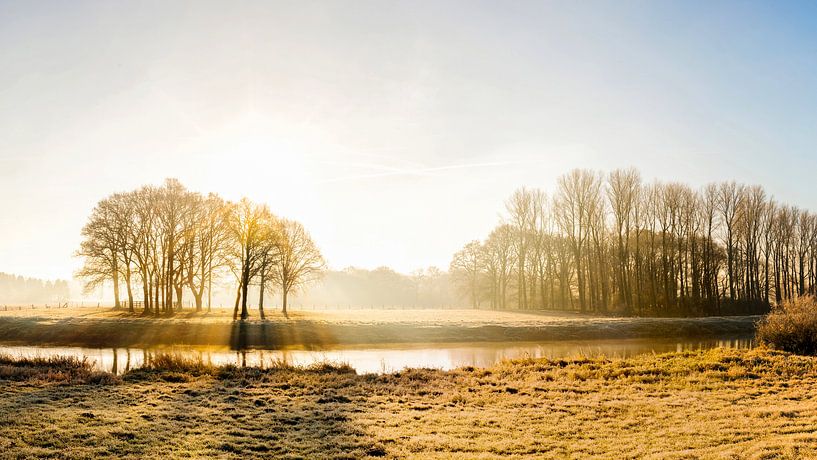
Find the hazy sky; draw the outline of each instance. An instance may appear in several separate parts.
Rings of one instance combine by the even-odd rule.
[[[389,265],[403,272],[431,265],[447,267],[451,253],[469,240],[484,237],[497,222],[505,198],[520,185],[552,189],[556,176],[578,166],[598,169],[637,166],[646,179],[673,179],[697,185],[727,178],[764,185],[777,199],[817,210],[817,4],[788,2],[548,1],[537,2],[349,1],[325,2],[37,2],[0,0],[0,271],[43,277],[69,277],[81,262],[73,258],[82,225],[95,202],[109,194],[176,176],[192,190],[217,192],[233,200],[243,195],[268,203],[277,214],[303,221],[333,267]]]

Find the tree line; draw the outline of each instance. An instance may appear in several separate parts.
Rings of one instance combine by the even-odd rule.
[[[283,312],[286,314],[288,296],[321,275],[325,265],[321,253],[309,234],[299,222],[275,216],[266,205],[255,203],[244,197],[238,202],[227,201],[213,193],[205,195],[187,190],[177,179],[167,179],[162,186],[147,185],[129,192],[116,193],[98,202],[82,231],[82,241],[77,254],[85,260],[76,277],[84,279],[86,292],[108,282],[113,284],[115,307],[122,308],[122,289],[124,285],[128,309],[134,313],[136,302],[140,302],[145,314],[170,314],[181,307],[185,292],[189,292],[195,301],[196,311],[202,311],[206,293],[208,311],[211,306],[212,287],[215,279],[231,274],[236,286],[234,317],[248,318],[248,293],[250,286],[258,286],[258,309],[263,319],[265,290],[278,290],[281,294]]]
[[[27,278],[10,274],[0,273],[0,301],[12,303],[18,302],[22,303],[37,302],[54,302],[67,301],[69,297],[69,287],[67,281],[63,280],[58,280],[52,281],[33,278]]]
[[[535,309],[557,309],[632,315],[677,316],[758,313],[767,311],[771,305],[805,294],[813,294],[817,285],[817,216],[809,211],[775,201],[761,186],[748,186],[730,182],[712,184],[696,189],[681,183],[644,183],[635,168],[604,173],[577,169],[559,177],[552,198],[541,189],[519,188],[506,202],[506,215],[484,241],[472,241],[454,255],[449,269],[459,289],[476,307]]]
[[[415,271],[410,274],[399,273],[388,267],[379,267],[371,270],[361,268],[349,267],[342,270],[331,270],[326,272],[319,286],[312,287],[305,293],[297,295],[297,300],[305,305],[350,308],[449,308],[462,306],[462,296],[454,290],[449,280],[449,274],[434,267]]]

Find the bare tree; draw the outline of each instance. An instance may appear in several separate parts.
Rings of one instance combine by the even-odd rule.
[[[451,274],[465,287],[471,305],[478,308],[480,303],[480,295],[479,282],[484,270],[484,264],[485,252],[482,244],[478,241],[471,241],[462,249],[454,254],[449,270]]]
[[[194,299],[197,311],[202,311],[206,289],[208,310],[212,303],[213,282],[222,268],[227,267],[236,275],[237,285],[234,315],[237,319],[239,303],[242,318],[248,318],[248,293],[250,286],[259,286],[259,309],[263,318],[264,292],[277,281],[284,291],[284,304],[288,295],[319,275],[323,267],[323,259],[305,229],[299,223],[278,220],[265,205],[254,203],[245,198],[236,203],[227,203],[215,194],[205,196],[188,190],[176,179],[167,179],[161,187],[148,186],[126,193],[115,194],[98,202],[82,232],[83,240],[77,255],[83,257],[84,266],[76,275],[85,280],[87,290],[108,283],[113,284],[116,307],[121,305],[120,286],[124,279],[130,311],[134,309],[134,291],[141,287],[145,314],[171,314],[183,305],[183,297],[188,288]]]
[[[743,196],[743,186],[739,186],[734,182],[728,182],[720,184],[718,198],[718,206],[720,213],[721,221],[725,229],[725,239],[727,258],[727,271],[729,291],[729,297],[732,301],[736,298],[735,285],[734,260],[735,247],[734,235],[737,223],[736,221]]]
[[[117,208],[115,200],[109,198],[100,201],[92,211],[88,221],[81,231],[83,239],[76,255],[84,258],[84,263],[81,269],[76,273],[77,277],[85,280],[84,291],[89,292],[109,281],[113,284],[114,292],[115,308],[120,308],[120,279],[121,263],[120,256],[124,241],[124,231],[125,225],[121,220],[121,213]]]
[[[509,222],[515,233],[514,244],[517,267],[517,294],[518,306],[523,309],[528,307],[527,283],[526,274],[528,261],[527,256],[529,243],[535,224],[534,193],[524,187],[515,191],[506,203],[506,208],[510,215]]]
[[[590,234],[591,222],[594,210],[594,205],[598,200],[601,184],[601,178],[596,174],[586,170],[574,170],[559,178],[555,212],[559,226],[571,244],[577,276],[580,310],[585,311],[587,307],[586,290],[586,273],[584,259],[584,254]]]
[[[629,271],[630,247],[630,236],[632,223],[635,217],[641,182],[640,174],[634,169],[627,170],[615,170],[609,174],[607,184],[607,194],[614,220],[618,260],[616,272],[618,281],[617,290],[619,301],[625,308],[625,312],[630,312],[632,301],[631,275]]]
[[[223,200],[215,194],[209,194],[206,198],[196,194],[190,196],[191,203],[190,224],[187,228],[190,233],[185,239],[188,241],[185,271],[185,282],[190,289],[194,298],[197,311],[202,311],[205,289],[207,293],[207,307],[210,312],[212,300],[212,285],[214,271],[226,263],[226,250],[229,234],[227,230],[228,216],[228,208]]]
[[[234,309],[234,318],[237,317],[239,298],[241,307],[241,319],[248,319],[248,292],[251,281],[259,269],[261,260],[268,254],[270,244],[274,241],[272,236],[273,226],[270,222],[274,219],[266,206],[256,204],[245,198],[231,206],[227,227],[231,236],[232,246],[231,257],[232,255],[233,270],[238,279],[238,289],[236,305]]]
[[[514,264],[513,245],[513,239],[514,231],[508,224],[502,224],[492,231],[485,243],[486,268],[489,274],[491,282],[492,305],[496,308],[507,308],[507,291]]]
[[[681,315],[759,313],[769,309],[772,304],[817,291],[817,216],[805,210],[773,204],[761,186],[742,186],[735,183],[710,184],[697,191],[682,183],[656,183],[643,186],[636,170],[615,171],[607,176],[605,198],[600,193],[603,178],[591,171],[575,170],[560,177],[552,206],[543,206],[544,194],[536,189],[518,189],[506,203],[507,216],[481,245],[473,241],[468,249],[482,248],[483,260],[481,275],[453,277],[466,293],[485,293],[494,308],[508,308],[506,292],[516,293],[519,308],[561,308],[603,312],[611,309],[624,314]],[[465,251],[461,250],[452,262],[452,272],[464,272]],[[476,274],[476,263],[467,265]]]
[[[318,248],[305,228],[298,222],[282,218],[278,227],[278,232],[276,243],[280,260],[276,265],[272,273],[273,278],[281,290],[282,300],[282,311],[286,316],[288,295],[320,277],[325,269],[325,262]]]

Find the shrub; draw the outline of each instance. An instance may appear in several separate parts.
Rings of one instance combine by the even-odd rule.
[[[16,357],[0,355],[0,381],[6,380],[11,381],[22,381],[29,380],[34,381],[64,383],[69,384],[94,384],[107,385],[119,383],[120,379],[115,375],[105,372],[95,371],[91,362],[84,358],[66,357],[61,356],[49,357]]]
[[[774,307],[771,313],[764,318],[758,325],[756,338],[758,342],[776,349],[803,355],[817,355],[817,299],[812,296],[803,296]]]
[[[273,361],[264,368],[256,367],[240,367],[233,364],[216,365],[205,362],[199,357],[187,357],[169,353],[161,353],[154,356],[141,367],[131,370],[123,377],[127,380],[162,380],[170,382],[185,382],[199,376],[211,376],[224,380],[257,380],[276,372],[297,372],[317,374],[356,374],[355,369],[345,363],[317,362],[307,366],[294,366],[283,361]]]
[[[206,375],[214,375],[219,369],[218,367],[205,362],[199,357],[187,357],[169,353],[159,353],[147,360],[143,366],[130,371],[123,377],[127,380],[160,380],[177,383],[190,381],[191,378]]]
[[[205,363],[201,357],[187,357],[170,353],[159,353],[146,362],[142,369],[146,370],[172,372],[185,373],[193,375],[211,374],[215,372],[215,367],[209,363]]]

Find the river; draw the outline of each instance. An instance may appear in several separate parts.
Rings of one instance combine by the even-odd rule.
[[[338,347],[315,349],[297,349],[265,350],[257,349],[233,350],[226,348],[178,346],[146,348],[97,348],[0,345],[0,354],[21,357],[72,356],[90,361],[96,369],[120,374],[139,367],[158,353],[170,353],[189,358],[200,359],[206,363],[267,367],[281,362],[298,366],[306,366],[320,362],[347,363],[359,373],[389,373],[409,367],[436,368],[446,370],[465,366],[488,367],[502,360],[524,358],[549,358],[553,359],[586,356],[627,357],[639,354],[707,349],[721,347],[746,349],[755,346],[751,337],[741,336],[715,339],[628,339],[542,342],[491,342],[444,344],[407,344],[403,345]]]

